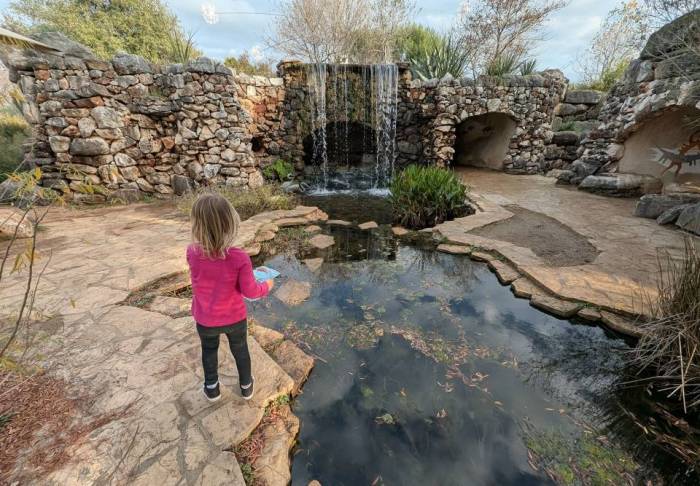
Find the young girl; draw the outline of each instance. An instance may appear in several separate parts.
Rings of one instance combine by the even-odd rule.
[[[187,259],[190,269],[193,296],[192,303],[192,313],[196,322],[202,348],[202,363],[204,371],[204,394],[209,401],[217,401],[220,397],[218,374],[218,350],[220,334],[226,334],[237,367],[242,398],[248,400],[253,397],[254,385],[251,370],[251,362],[247,344],[247,313],[243,297],[254,299],[267,295],[272,287],[272,280],[260,283],[255,280],[249,256],[242,250],[232,246],[238,230],[239,216],[228,200],[217,194],[212,193],[199,196],[192,207],[191,215],[193,243],[187,247]]]

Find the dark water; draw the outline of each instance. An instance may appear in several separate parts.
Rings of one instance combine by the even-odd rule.
[[[326,252],[268,257],[265,263],[281,271],[280,285],[287,279],[312,282],[312,295],[304,304],[290,308],[274,297],[253,304],[252,313],[260,322],[283,331],[316,358],[316,367],[293,408],[303,423],[293,461],[293,484],[306,486],[313,478],[325,485],[389,484],[394,485],[442,485],[489,484],[508,485],[553,484],[552,477],[562,484],[596,484],[570,478],[569,472],[584,469],[602,484],[626,484],[630,478],[669,476],[662,465],[647,463],[640,467],[634,439],[609,433],[602,448],[595,438],[605,433],[614,400],[612,388],[623,366],[621,354],[628,349],[626,342],[607,336],[601,328],[556,319],[529,306],[528,301],[515,298],[507,287],[501,286],[485,265],[460,257],[438,253],[422,244],[407,244],[392,238],[388,226],[369,232],[332,227],[337,244]],[[327,260],[315,275],[300,260],[310,256],[322,256]],[[360,217],[342,216],[347,219],[366,220],[361,212]]]

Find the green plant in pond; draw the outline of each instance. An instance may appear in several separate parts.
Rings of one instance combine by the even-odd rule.
[[[608,445],[605,441],[598,438],[583,435],[577,438],[569,438],[558,432],[539,432],[531,431],[526,434],[525,443],[530,453],[532,465],[541,470],[558,484],[567,485],[608,485],[627,484],[628,480],[639,467],[628,454],[621,450]]]
[[[467,203],[468,188],[459,180],[452,171],[432,166],[423,166],[411,165],[393,178],[390,187],[390,197],[396,222],[408,228],[419,229],[436,225],[453,218],[463,216],[469,213],[470,209]]]
[[[383,329],[374,325],[366,324],[359,324],[349,328],[346,332],[345,339],[348,345],[356,349],[368,349],[373,347],[378,343],[379,339],[384,333]]]
[[[208,187],[194,193],[180,197],[177,204],[180,211],[185,214],[189,215],[194,202],[199,195],[204,192],[214,191],[220,194],[230,201],[240,216],[241,220],[247,219],[261,212],[282,209],[293,209],[298,203],[297,197],[291,194],[287,194],[278,187],[273,185],[265,185],[260,187],[252,189],[234,188],[226,186]]]
[[[293,175],[294,171],[292,164],[282,159],[277,159],[274,163],[267,166],[263,170],[263,175],[269,180],[274,180],[276,179],[283,182],[289,180],[292,175]]]

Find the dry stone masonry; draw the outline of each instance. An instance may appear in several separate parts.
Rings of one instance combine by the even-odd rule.
[[[148,194],[164,196],[175,193],[181,194],[200,184],[223,184],[253,188],[264,182],[251,148],[250,116],[239,104],[232,70],[203,57],[185,65],[153,66],[136,55],[120,54],[108,62],[96,59],[85,49],[61,37],[53,41],[59,43],[65,54],[60,56],[42,54],[11,52],[7,60],[14,81],[18,83],[26,99],[24,113],[34,128],[35,141],[30,161],[42,169],[44,185],[56,189],[77,200],[100,201],[109,196],[129,200]]]

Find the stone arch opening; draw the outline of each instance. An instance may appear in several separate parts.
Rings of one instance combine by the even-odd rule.
[[[467,118],[456,127],[456,132],[454,164],[461,166],[481,167],[496,170],[503,170],[503,164],[509,150],[510,142],[516,131],[516,122],[509,116],[505,114],[492,112]]]
[[[304,162],[308,165],[317,165],[321,162],[314,158],[314,148],[325,141],[326,151],[329,166],[335,169],[352,169],[375,164],[377,155],[376,134],[375,130],[367,124],[348,121],[350,122],[330,122],[322,129],[318,129],[306,136],[303,141],[304,153]]]
[[[664,182],[674,181],[681,183],[689,182],[700,183],[700,126],[688,122],[700,119],[700,110],[690,107],[679,107],[672,109],[668,109],[657,115],[646,119],[624,142],[624,151],[618,165],[619,172],[652,176],[663,178]]]

